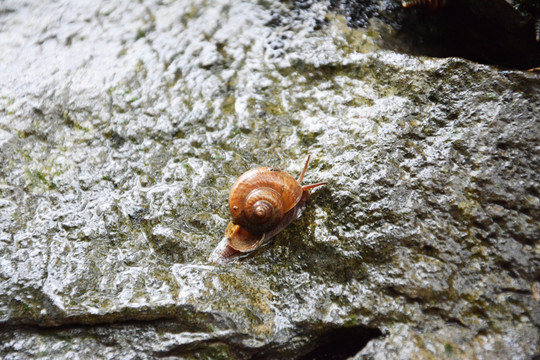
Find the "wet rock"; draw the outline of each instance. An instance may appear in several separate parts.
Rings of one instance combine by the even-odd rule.
[[[0,354],[7,359],[44,357],[155,358],[289,358],[334,356],[376,359],[404,357],[510,358],[527,360],[539,352],[540,250],[539,131],[540,79],[533,73],[493,68],[457,58],[431,59],[385,50],[384,41],[394,31],[380,22],[379,29],[348,26],[347,19],[322,2],[212,2],[162,2],[103,1],[84,4],[9,1],[0,14],[2,52],[0,82]],[[214,265],[207,260],[228,224],[227,191],[239,174],[254,166],[271,165],[297,174],[307,154],[313,155],[306,182],[328,181],[329,185],[314,192],[301,218],[255,254],[228,264]],[[357,349],[350,349],[344,338],[357,339]]]

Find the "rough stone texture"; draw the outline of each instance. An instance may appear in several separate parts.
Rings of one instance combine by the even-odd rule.
[[[540,78],[533,73],[506,71],[456,58],[430,59],[381,50],[381,33],[394,30],[378,22],[365,29],[350,29],[345,19],[319,2],[161,1],[41,2],[3,1],[0,13],[0,202],[0,355],[6,359],[47,358],[296,358],[308,353],[323,343],[340,353],[340,338],[350,337],[367,346],[333,358],[377,359],[414,358],[528,359],[539,353],[540,297]],[[280,166],[297,175],[307,154],[313,155],[306,181],[329,181],[329,185],[316,191],[302,217],[253,256],[228,264],[214,265],[207,260],[228,223],[227,190],[241,172],[258,165]]]

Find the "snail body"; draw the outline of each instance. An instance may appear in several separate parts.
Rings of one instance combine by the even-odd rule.
[[[250,170],[239,177],[232,187],[229,196],[229,208],[232,218],[225,232],[225,236],[213,253],[211,259],[216,262],[227,260],[255,250],[279,233],[300,216],[310,195],[310,190],[327,183],[320,183],[308,185],[302,185],[302,181],[309,162],[309,156],[298,181],[285,171],[270,167],[263,167]]]

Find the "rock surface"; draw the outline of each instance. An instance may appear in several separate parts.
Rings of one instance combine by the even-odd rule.
[[[368,28],[348,28],[346,19],[321,2],[159,1],[39,2],[3,1],[0,21],[0,181],[0,355],[5,359],[46,358],[206,358],[210,359],[287,358],[377,359],[420,358],[529,359],[540,352],[540,77],[532,73],[499,69],[456,58],[432,59],[383,50],[381,33],[392,34],[392,28],[374,21]],[[329,181],[329,185],[316,191],[302,216],[270,244],[249,257],[227,264],[214,265],[207,260],[228,224],[227,191],[239,174],[256,165],[280,166],[296,176],[307,154],[313,155],[306,182]]]

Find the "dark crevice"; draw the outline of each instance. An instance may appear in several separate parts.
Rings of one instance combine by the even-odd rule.
[[[171,316],[167,317],[152,318],[147,320],[139,320],[107,321],[91,323],[77,322],[55,325],[20,324],[8,324],[6,323],[0,324],[0,332],[5,332],[17,330],[37,334],[47,334],[60,333],[68,331],[87,331],[88,329],[109,328],[119,328],[133,326],[141,327],[146,326],[155,326],[170,323],[178,324],[179,322],[177,316]]]
[[[223,341],[216,339],[211,340],[201,341],[175,346],[170,349],[162,351],[156,351],[151,354],[156,358],[164,358],[171,359],[169,358],[217,359],[247,359],[249,356],[249,352],[244,351],[234,344],[232,344],[227,341]]]
[[[192,305],[186,305],[168,308],[157,309],[151,314],[137,313],[129,315],[128,311],[103,315],[89,316],[91,315],[81,316],[66,317],[59,319],[50,318],[41,320],[38,324],[35,320],[13,319],[9,322],[0,323],[0,332],[6,331],[21,330],[37,333],[51,333],[83,329],[104,328],[118,328],[134,326],[141,327],[145,326],[162,327],[177,327],[185,331],[201,332],[207,330],[207,324],[212,323],[218,323],[222,324],[226,327],[233,327],[234,325],[229,319],[217,314],[201,312],[196,311]]]
[[[527,289],[523,289],[507,288],[503,287],[501,288],[500,289],[501,293],[510,293],[520,295],[528,296],[532,295],[532,291]]]
[[[349,327],[333,329],[319,336],[313,343],[318,345],[307,353],[296,360],[342,360],[350,358],[362,350],[368,342],[382,336],[382,332],[376,328],[370,328],[362,326]]]
[[[448,6],[436,11],[431,11],[427,9],[406,9],[401,29],[399,33],[400,38],[411,45],[407,50],[417,54],[438,57],[460,57],[481,63],[496,65],[508,68],[528,69],[540,65],[540,44],[535,39],[532,18],[522,18],[509,4],[501,4],[497,1],[491,2],[484,7],[480,1],[477,6],[468,0],[448,1]]]
[[[460,57],[480,63],[524,70],[540,67],[540,42],[536,40],[535,24],[540,18],[540,4],[527,0],[519,7],[513,7],[504,0],[447,0],[446,5],[434,10],[427,8],[401,8],[401,1],[347,0],[330,0],[330,9],[345,16],[350,27],[369,27],[373,17],[379,19],[394,29],[393,33],[385,34],[381,33],[384,48],[417,56],[443,57]]]

